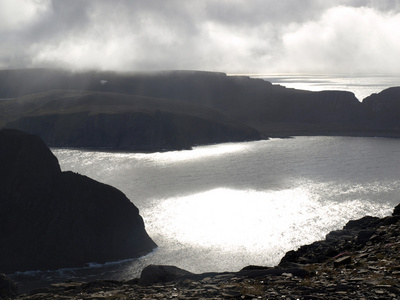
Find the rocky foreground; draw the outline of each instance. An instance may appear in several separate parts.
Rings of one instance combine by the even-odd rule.
[[[150,266],[144,269],[140,278],[122,282],[115,281],[71,282],[56,284],[49,288],[31,291],[31,293],[17,296],[17,299],[400,299],[400,205],[398,205],[391,216],[383,218],[365,217],[359,220],[349,222],[343,229],[329,233],[326,239],[287,253],[278,266],[273,268],[251,266],[235,273],[219,273],[195,274],[170,266]]]

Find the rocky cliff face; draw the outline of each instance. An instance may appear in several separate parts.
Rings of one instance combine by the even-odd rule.
[[[257,130],[230,117],[212,108],[197,104],[170,99],[163,99],[106,92],[101,92],[57,90],[27,96],[0,103],[0,108],[9,120],[5,127],[17,129],[38,135],[51,147],[70,147],[109,148],[122,150],[145,151],[159,151],[189,149],[194,145],[255,140],[261,139],[261,135]]]
[[[351,92],[329,91],[318,92],[290,89],[261,80],[242,76],[228,76],[223,73],[191,71],[171,71],[147,73],[86,72],[75,73],[59,70],[0,70],[0,98],[16,98],[8,101],[0,101],[0,127],[16,128],[40,135],[49,145],[56,146],[128,148],[134,150],[156,151],[188,148],[195,145],[235,141],[257,140],[269,136],[313,135],[400,136],[400,88],[392,88],[366,98],[361,104]]]
[[[224,123],[219,120],[211,120],[196,116],[183,115],[166,112],[157,111],[153,113],[133,112],[124,112],[116,114],[108,113],[91,114],[87,112],[83,112],[67,114],[55,114],[23,117],[7,124],[8,127],[30,132],[39,135],[50,147],[103,148],[136,151],[160,151],[190,149],[193,145],[240,141],[247,140],[258,140],[262,138],[256,129],[237,123]]]
[[[400,87],[392,87],[381,92],[377,94],[373,94],[363,100],[363,108],[365,112],[365,120],[366,126],[383,130],[387,129],[398,130],[400,129]]]
[[[61,172],[57,159],[45,145],[39,137],[13,130],[3,129],[0,134],[0,271],[7,273],[18,271],[55,269],[65,267],[79,267],[90,262],[101,263],[136,257],[146,254],[156,247],[144,229],[144,223],[136,208],[123,193],[114,188],[95,181],[87,177],[70,172]]]

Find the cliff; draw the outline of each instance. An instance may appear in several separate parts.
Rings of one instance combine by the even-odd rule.
[[[0,101],[0,127],[16,128],[40,135],[50,146],[91,147],[105,147],[146,151],[185,149],[201,144],[255,140],[271,136],[316,135],[395,136],[400,136],[400,88],[392,88],[366,98],[360,103],[353,93],[341,91],[329,91],[315,92],[285,88],[260,79],[255,79],[244,76],[228,76],[223,73],[192,71],[171,71],[143,73],[89,72],[73,72],[46,69],[0,70],[0,98],[7,99]]]
[[[194,145],[251,140],[258,140],[262,138],[257,130],[213,109],[199,105],[175,100],[129,95],[117,93],[83,91],[56,90],[22,97],[4,102],[5,110],[9,120],[5,127],[22,130],[40,136],[48,146],[61,147],[108,148],[123,150],[144,151],[156,151],[189,149]]]
[[[70,172],[61,172],[57,159],[45,145],[39,137],[14,130],[2,129],[0,135],[0,271],[7,273],[19,271],[56,269],[67,267],[80,267],[90,262],[100,263],[138,257],[152,251],[156,246],[147,234],[138,210],[123,193],[112,187],[95,181],[87,177]]]
[[[370,128],[375,128],[382,131],[387,130],[400,130],[400,87],[394,87],[384,90],[379,93],[370,95],[369,97],[365,98],[363,102],[363,106],[365,113],[365,121],[366,125]]]

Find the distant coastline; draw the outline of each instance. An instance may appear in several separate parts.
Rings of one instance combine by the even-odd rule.
[[[39,135],[49,147],[62,147],[87,149],[150,152],[190,149],[194,146],[265,139],[272,137],[307,136],[325,135],[332,136],[363,136],[400,137],[400,87],[387,88],[379,93],[370,95],[360,102],[352,92],[334,90],[314,91],[295,89],[273,84],[263,79],[246,76],[229,76],[223,73],[200,71],[171,71],[140,73],[123,73],[94,71],[74,73],[57,69],[21,69],[0,71],[0,98],[9,99],[0,102],[0,127],[13,128]],[[279,81],[291,80],[285,77]]]

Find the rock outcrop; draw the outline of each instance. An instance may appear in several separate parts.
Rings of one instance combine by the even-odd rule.
[[[391,217],[389,216],[382,218],[367,216],[357,220],[351,220],[340,230],[333,231],[326,235],[325,240],[315,242],[309,245],[302,246],[298,249],[287,252],[281,261],[279,265],[283,267],[296,266],[304,264],[319,263],[325,262],[333,257],[338,256],[344,253],[361,249],[363,247],[372,240],[378,240],[379,238],[378,232],[380,227],[389,226],[392,224],[399,223],[400,219],[400,203],[394,210]]]
[[[2,129],[0,135],[0,271],[7,273],[30,270],[43,270],[67,267],[79,267],[91,262],[101,263],[142,256],[157,246],[146,233],[143,221],[137,209],[123,193],[112,187],[98,182],[87,177],[70,172],[61,172],[57,159],[39,137],[15,130]]]
[[[139,284],[144,286],[153,284],[158,283],[162,283],[176,281],[194,275],[194,274],[188,271],[179,268],[174,266],[162,265],[149,265],[142,270],[141,275],[139,280]]]

